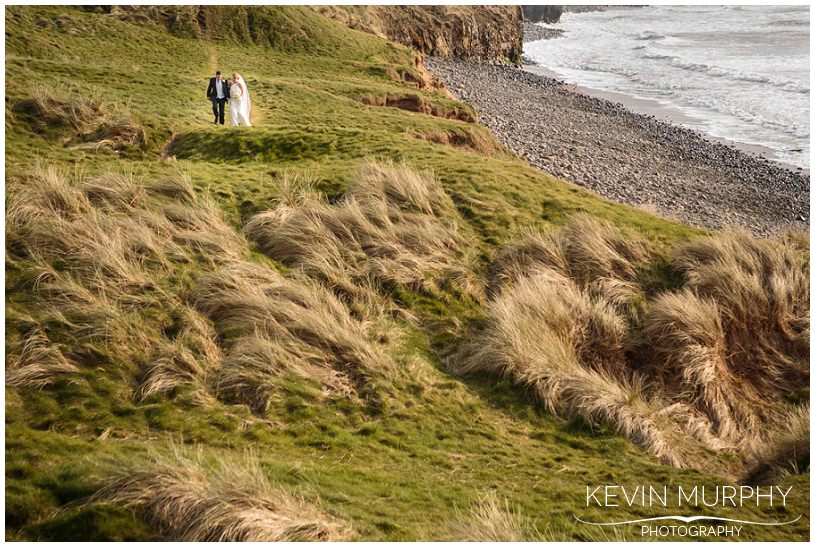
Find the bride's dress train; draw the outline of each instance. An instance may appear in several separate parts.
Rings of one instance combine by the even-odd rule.
[[[230,111],[233,126],[251,126],[250,119],[250,111],[251,103],[248,89],[242,77],[238,75],[236,80],[232,84],[230,88]]]

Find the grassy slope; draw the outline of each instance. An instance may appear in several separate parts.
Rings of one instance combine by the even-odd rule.
[[[684,484],[725,482],[713,476],[659,466],[652,457],[610,432],[561,421],[542,412],[506,383],[483,378],[462,380],[445,374],[441,360],[453,349],[467,321],[479,321],[479,309],[466,301],[401,293],[401,300],[420,316],[422,329],[411,327],[405,353],[417,358],[418,382],[380,409],[362,408],[334,398],[319,404],[293,391],[275,401],[266,421],[237,406],[200,406],[182,393],[133,402],[129,365],[109,357],[84,371],[86,383],[61,384],[42,390],[6,388],[7,537],[12,538],[140,539],[153,534],[129,512],[98,504],[52,512],[93,492],[105,461],[132,456],[171,439],[202,443],[228,455],[253,447],[273,480],[289,485],[337,515],[351,520],[360,539],[442,539],[448,522],[486,490],[495,489],[540,525],[579,539],[587,530],[573,526],[572,514],[603,521],[609,515],[580,507],[586,484],[628,482]],[[121,169],[148,177],[185,170],[198,188],[216,198],[237,228],[277,196],[276,176],[288,170],[313,177],[330,196],[338,196],[363,157],[404,160],[422,168],[432,168],[481,242],[485,254],[524,225],[560,224],[570,213],[586,210],[665,244],[688,236],[693,230],[605,200],[529,168],[523,161],[501,152],[488,155],[429,142],[416,135],[445,131],[483,132],[470,124],[388,108],[361,105],[357,97],[416,92],[441,105],[452,106],[441,94],[414,91],[392,77],[395,72],[414,70],[409,50],[341,27],[299,7],[270,10],[269,20],[294,38],[280,39],[275,48],[242,47],[170,37],[166,32],[68,8],[6,8],[8,106],[31,95],[37,85],[73,85],[84,91],[100,90],[113,102],[121,103],[148,129],[148,149],[123,153],[83,151],[61,146],[32,132],[21,115],[7,120],[7,183],[23,178],[38,161],[89,174]],[[241,71],[252,88],[254,129],[211,128],[204,93],[207,78],[215,68]],[[31,298],[30,292],[7,283],[7,337],[12,339]],[[795,527],[749,529],[750,539],[800,539],[808,528],[808,514]],[[806,507],[807,476],[796,479],[794,507]],[[774,520],[789,516],[740,510],[739,517]],[[177,163],[157,160],[173,136]],[[637,516],[637,511],[619,510],[613,517]]]

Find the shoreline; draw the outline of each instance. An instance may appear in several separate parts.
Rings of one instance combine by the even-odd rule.
[[[664,105],[658,112],[640,113],[621,102],[593,96],[581,89],[537,72],[491,63],[427,59],[426,66],[457,97],[475,107],[481,123],[493,131],[501,142],[541,170],[594,191],[603,197],[638,207],[664,217],[706,229],[721,229],[727,226],[742,227],[759,236],[770,236],[792,227],[809,229],[809,175],[735,145],[665,119]],[[656,106],[642,103],[643,110]]]
[[[767,159],[790,171],[799,173],[808,176],[811,170],[779,159],[777,152],[771,148],[762,145],[742,142],[728,138],[716,136],[692,126],[700,120],[682,112],[679,108],[665,105],[656,100],[638,97],[629,94],[574,84],[567,84],[553,69],[537,64],[524,64],[522,69],[526,71],[559,81],[564,85],[582,94],[620,104],[635,113],[648,116],[652,116],[661,121],[676,125],[680,125],[703,136],[709,140],[716,141],[728,146],[732,146],[746,153],[754,155],[761,159]]]

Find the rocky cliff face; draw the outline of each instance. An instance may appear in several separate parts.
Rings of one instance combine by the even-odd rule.
[[[561,15],[566,12],[577,13],[583,13],[597,11],[603,11],[609,6],[603,5],[527,5],[522,7],[523,15],[526,22],[533,23],[541,22],[548,23],[555,23],[559,22]]]
[[[519,63],[522,51],[523,29],[523,14],[519,6],[314,6],[313,11],[354,29],[371,33],[416,49],[420,53],[445,59],[492,60]],[[285,6],[268,7],[226,6],[194,6],[87,6],[82,9],[107,13],[114,17],[148,25],[161,25],[174,35],[190,38],[208,38],[216,34],[228,40],[280,48],[290,41],[305,41],[305,37],[292,35],[285,30],[296,26],[289,19],[302,13]]]
[[[522,52],[523,17],[520,7],[516,6],[315,6],[314,10],[352,28],[372,33],[413,48],[424,54],[442,58],[494,60],[518,63]]]
[[[558,22],[563,12],[563,6],[557,5],[526,5],[522,7],[524,19],[529,22],[535,23],[538,22],[553,23]]]

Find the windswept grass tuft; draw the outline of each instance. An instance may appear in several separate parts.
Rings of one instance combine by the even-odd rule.
[[[531,276],[540,271],[547,272],[553,272],[565,276],[568,269],[561,242],[557,234],[550,231],[527,230],[521,232],[520,236],[499,250],[497,255],[490,268],[488,288],[490,295],[496,295],[504,288],[511,285],[523,277]]]
[[[793,409],[789,409],[783,420],[768,432],[767,436],[756,443],[753,448],[755,463],[746,478],[746,482],[764,484],[777,482],[783,480],[787,475],[808,473],[810,468],[810,405],[803,405]]]
[[[174,447],[170,454],[151,453],[151,461],[128,464],[92,497],[92,501],[107,501],[137,510],[141,517],[170,541],[337,541],[349,539],[351,532],[350,526],[279,487],[273,486],[255,459],[249,454],[239,457],[205,456],[203,452]]]
[[[501,499],[493,490],[479,496],[478,502],[472,505],[467,514],[462,514],[457,511],[457,518],[448,525],[447,539],[451,541],[486,542],[543,542],[580,540],[585,541],[625,541],[627,537],[616,528],[613,532],[591,529],[574,521],[568,526],[552,526],[548,523],[540,531],[534,520],[523,514],[519,508],[511,507],[507,499]]]
[[[642,380],[627,368],[624,347],[627,330],[626,323],[607,302],[591,298],[569,279],[555,272],[539,272],[533,276],[524,278],[492,300],[487,307],[488,325],[459,357],[458,372],[486,371],[506,376],[527,389],[550,411],[571,417],[579,416],[591,422],[610,423],[632,441],[647,448],[667,463],[681,466],[681,461],[650,416],[653,407],[640,386]]]
[[[644,241],[632,235],[625,236],[609,222],[585,215],[579,215],[565,226],[561,234],[564,253],[571,277],[591,292],[602,297],[619,308],[637,312],[644,299],[642,290],[638,283],[638,275],[641,268],[650,260],[649,251]]]
[[[216,333],[207,319],[194,309],[185,306],[181,308],[180,331],[174,338],[160,345],[153,353],[142,374],[139,396],[145,397],[151,394],[171,391],[181,385],[191,386],[201,395],[214,392],[217,375],[223,359],[222,351],[216,340]]]
[[[165,237],[172,231],[172,224],[165,219],[158,217],[144,204],[145,192],[126,176],[103,176],[86,183],[75,183],[52,169],[35,171],[30,183],[10,189],[11,198],[8,209],[9,245],[14,253],[35,263],[58,264],[60,273],[71,275],[97,294],[104,294],[117,302],[134,305],[149,299],[156,289],[155,278],[147,271],[153,269],[167,271],[169,267],[168,254],[180,255],[184,252]]]
[[[478,503],[471,506],[467,514],[458,514],[458,518],[450,524],[449,537],[450,541],[495,542],[520,542],[541,540],[540,534],[531,520],[522,515],[518,509],[510,507],[508,500],[501,500],[495,492],[489,491],[479,497]]]
[[[363,389],[372,372],[382,373],[390,369],[392,362],[372,340],[367,330],[373,326],[366,321],[353,317],[347,306],[329,290],[308,279],[291,280],[268,267],[246,262],[235,262],[202,278],[195,295],[196,306],[213,321],[220,336],[235,342],[227,354],[219,373],[218,392],[228,400],[247,403],[257,412],[265,411],[270,396],[283,375],[292,374],[316,381],[324,388],[334,392],[347,393]]]
[[[737,353],[731,359],[751,381],[772,390],[773,385],[788,387],[801,381],[802,376],[808,377],[809,329],[809,272],[807,256],[797,241],[788,237],[773,241],[755,239],[743,231],[728,231],[717,237],[696,239],[679,249],[673,262],[686,277],[687,285],[700,295],[714,299],[721,309],[723,326],[727,334],[728,342]]]
[[[760,435],[761,425],[783,419],[776,410],[791,394],[807,388],[809,375],[809,287],[807,262],[802,248],[788,237],[773,241],[755,239],[744,232],[729,231],[716,236],[697,239],[679,248],[673,258],[673,263],[685,276],[685,286],[680,292],[658,295],[649,312],[644,331],[656,357],[656,365],[677,398],[690,404],[708,418],[719,437],[732,442],[750,442]]]
[[[626,352],[629,341],[630,320],[617,306],[630,303],[640,288],[634,284],[638,269],[647,256],[645,247],[637,242],[628,242],[609,225],[581,216],[567,226],[560,234],[527,232],[521,239],[500,252],[492,267],[492,299],[487,306],[488,325],[458,358],[458,371],[465,373],[483,370],[507,376],[530,391],[550,411],[571,417],[579,416],[591,422],[610,423],[633,442],[647,448],[664,462],[679,466],[683,463],[653,418],[657,407],[643,388],[644,378],[635,373],[628,363]]]
[[[482,370],[506,376],[530,390],[549,411],[611,424],[624,435],[672,465],[686,465],[692,451],[683,445],[691,439],[711,449],[736,448],[744,454],[748,444],[761,437],[761,429],[784,419],[779,407],[808,385],[809,286],[803,238],[788,236],[776,241],[759,241],[744,233],[728,232],[691,241],[675,250],[670,262],[685,275],[682,288],[659,294],[648,301],[640,284],[640,273],[649,267],[650,253],[644,243],[626,238],[610,225],[584,217],[567,224],[559,234],[530,232],[501,251],[492,265],[486,328],[459,355],[456,368],[464,373]]]
[[[612,304],[626,315],[637,318],[644,299],[643,292],[638,283],[639,275],[650,259],[649,250],[645,242],[633,236],[626,237],[606,221],[585,215],[577,215],[558,233],[527,230],[519,238],[500,251],[492,267],[491,292],[495,293],[504,285],[512,282],[523,276],[531,275],[540,269],[553,271],[570,278],[589,293]]]
[[[286,381],[296,378],[314,383],[323,394],[338,394],[355,399],[372,397],[366,390],[371,375],[394,371],[392,362],[377,341],[387,334],[386,307],[366,285],[354,285],[361,293],[372,296],[352,309],[326,285],[302,275],[283,276],[272,267],[246,261],[249,251],[246,241],[224,221],[217,206],[210,199],[199,197],[186,176],[144,184],[127,176],[104,175],[83,181],[73,181],[54,170],[36,170],[30,183],[10,189],[8,245],[15,260],[24,265],[23,277],[43,296],[44,321],[66,327],[79,343],[99,341],[116,346],[116,352],[139,365],[137,398],[172,391],[180,385],[190,386],[200,396],[218,395],[225,402],[247,404],[258,413],[264,412],[270,399]],[[179,272],[193,263],[200,269],[183,294],[172,287]],[[143,333],[143,322],[157,313],[166,314],[171,322],[158,333]],[[405,207],[436,208],[433,197],[410,195],[411,187],[402,187],[403,199],[419,200]],[[22,373],[33,374],[32,349],[22,355],[14,381],[23,382]],[[67,367],[52,364],[48,370],[55,374]],[[219,344],[229,345],[225,353]]]
[[[35,332],[25,339],[19,352],[14,352],[7,355],[6,375],[6,386],[21,386],[37,388],[42,388],[61,378],[68,377],[78,372],[77,367],[69,361],[63,354],[47,337],[43,332]]]
[[[368,163],[360,169],[344,197],[335,205],[330,204],[306,187],[293,193],[290,189],[274,209],[257,215],[246,224],[245,232],[266,254],[290,266],[301,268],[307,274],[349,297],[360,298],[372,282],[384,288],[405,287],[415,290],[431,290],[445,280],[464,283],[471,281],[470,269],[471,253],[455,221],[457,217],[454,205],[439,183],[429,173],[419,173],[404,165],[393,166]]]
[[[182,176],[147,185],[127,175],[104,174],[85,180],[73,180],[54,169],[36,169],[27,181],[9,187],[7,244],[10,258],[21,267],[21,279],[39,294],[39,321],[70,335],[77,345],[71,351],[82,355],[84,345],[99,342],[116,349],[118,356],[142,366],[140,396],[171,390],[181,383],[193,383],[200,388],[212,386],[212,372],[220,361],[220,352],[205,318],[183,305],[178,291],[170,287],[180,268],[200,260],[206,268],[247,252],[245,240],[228,225],[211,202],[196,196],[188,179]],[[155,325],[154,315],[179,315],[178,333],[166,336],[145,329],[145,324]]]
[[[36,88],[33,97],[16,102],[16,110],[29,118],[32,127],[44,133],[52,133],[56,130],[61,132],[60,138],[64,143],[74,142],[77,147],[98,149],[106,147],[117,150],[127,147],[142,148],[147,144],[147,136],[143,127],[126,114],[112,114],[105,105],[103,96],[98,92],[89,95],[82,90],[75,88],[53,89],[41,86]]]
[[[644,335],[653,349],[657,371],[657,378],[672,388],[671,392],[703,414],[711,423],[717,436],[731,442],[738,441],[740,430],[756,428],[756,418],[754,414],[756,401],[746,401],[744,405],[732,398],[738,387],[739,378],[728,371],[726,353],[727,349],[718,306],[715,301],[697,296],[694,292],[686,288],[678,292],[661,294],[652,303],[645,324]]]

